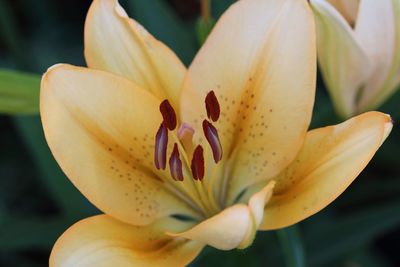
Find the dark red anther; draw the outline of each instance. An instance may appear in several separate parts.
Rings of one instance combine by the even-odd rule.
[[[196,180],[202,180],[204,177],[204,168],[205,170],[204,164],[204,160],[203,149],[201,145],[198,145],[194,151],[194,152],[191,164],[191,169],[193,177]]]
[[[177,125],[176,113],[171,105],[168,100],[164,100],[160,105],[160,111],[163,117],[163,122],[166,127],[171,131],[175,129]]]
[[[156,168],[165,170],[166,166],[166,157],[168,141],[168,132],[166,126],[162,123],[160,126],[159,130],[157,131],[155,143],[155,149],[154,160]]]
[[[175,142],[174,146],[173,151],[169,160],[170,172],[174,180],[179,181],[183,181],[184,177],[183,178],[182,165],[182,161],[181,161],[179,152],[177,144]]]
[[[220,115],[220,106],[216,96],[215,95],[214,91],[210,91],[207,95],[205,99],[206,109],[208,118],[209,118],[214,122],[218,120]]]
[[[218,134],[217,130],[211,123],[204,119],[203,124],[203,128],[204,134],[212,150],[215,163],[218,163],[222,158],[223,153],[222,151],[222,147]]]

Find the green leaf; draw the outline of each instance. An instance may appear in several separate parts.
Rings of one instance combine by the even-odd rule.
[[[400,120],[400,110],[398,104],[400,100],[400,86],[399,86],[394,94],[389,97],[381,108],[378,109],[381,111],[390,114],[395,121],[396,121]]]
[[[83,216],[87,216],[92,214],[94,210],[92,207],[72,184],[63,173],[53,157],[49,149],[45,140],[40,119],[38,116],[26,116],[22,117],[14,117],[13,120],[18,131],[30,152],[33,160],[39,169],[39,177],[49,192],[51,197],[56,201],[64,214],[71,218],[79,218]]]
[[[13,114],[34,114],[39,112],[39,103],[40,81],[40,76],[38,75],[8,70],[0,70],[0,113]]]
[[[380,177],[380,175],[366,172],[360,175],[360,179],[354,184],[352,186],[351,192],[346,193],[336,200],[335,204],[339,209],[354,206],[358,206],[362,203],[371,203],[371,201],[378,201],[382,199],[388,199],[395,198],[400,195],[400,182],[398,177],[388,178],[390,177]],[[376,161],[376,158],[373,159]]]
[[[26,69],[32,69],[32,59],[28,55],[25,42],[22,41],[22,37],[19,31],[17,23],[17,17],[11,7],[11,1],[0,0],[0,40],[5,46],[7,50],[8,50],[19,67]]]
[[[17,53],[15,52],[19,50],[19,36],[16,35],[15,27],[16,25],[15,18],[7,1],[1,0],[0,1],[0,36],[2,40],[5,44],[11,51],[12,52]]]
[[[195,54],[197,49],[196,44],[195,34],[193,30],[185,25],[185,24],[177,15],[172,8],[164,0],[155,0],[151,1],[145,0],[130,0],[129,3],[134,18],[144,26],[148,31],[175,51],[180,58],[186,65],[190,63]]]
[[[11,251],[29,248],[42,249],[49,250],[57,239],[73,222],[73,221],[63,218],[54,218],[32,217],[25,217],[23,218],[9,218],[7,221],[0,223],[0,251]]]
[[[317,87],[314,108],[313,112],[312,121],[310,125],[310,129],[313,129],[327,126],[340,123],[342,120],[338,118],[332,104],[330,97],[323,91],[321,87]]]
[[[276,231],[277,235],[282,247],[284,254],[285,258],[286,266],[291,267],[305,267],[305,252],[300,235],[298,225],[293,226],[282,229]]]
[[[389,261],[387,258],[380,254],[378,250],[375,248],[371,247],[371,248],[366,247],[368,248],[361,247],[357,252],[346,260],[347,264],[352,266],[373,267],[386,267],[393,266]]]
[[[345,217],[339,218],[331,218],[329,222],[316,224],[317,218],[310,221],[309,228],[305,234],[307,247],[307,251],[314,252],[309,260],[311,266],[324,266],[331,261],[340,257],[358,248],[360,244],[367,244],[376,238],[400,225],[400,201],[394,202],[384,203],[375,207],[367,209],[357,213],[352,213]]]

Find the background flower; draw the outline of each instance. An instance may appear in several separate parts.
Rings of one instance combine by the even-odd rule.
[[[400,82],[400,0],[384,0],[380,1],[360,0],[312,0],[311,3],[316,17],[318,44],[318,54],[321,72],[337,111],[339,115],[345,118],[355,114],[379,108],[385,101],[394,94]]]

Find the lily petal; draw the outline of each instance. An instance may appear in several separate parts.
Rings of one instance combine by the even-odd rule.
[[[371,71],[371,63],[359,43],[356,39],[353,31],[350,26],[336,9],[325,0],[311,0],[311,4],[313,8],[316,20],[317,29],[318,59],[320,68],[324,79],[338,114],[345,118],[349,117],[356,112],[356,104],[359,91],[366,81]]]
[[[233,156],[235,160],[230,183],[232,187],[231,199],[233,199],[243,187],[277,174],[291,161],[303,142],[310,120],[314,97],[316,67],[313,18],[306,1],[299,0],[266,1],[262,0],[244,0],[234,3],[220,19],[190,67],[186,76],[181,100],[183,120],[197,127],[195,138],[200,139],[201,123],[206,116],[203,99],[213,89],[220,104],[221,116],[214,124],[219,133],[223,149],[223,160]],[[266,160],[270,164],[256,171],[255,166],[262,166]]]
[[[53,67],[43,76],[41,88],[41,115],[46,139],[56,160],[66,174],[76,187],[95,205],[104,212],[123,221],[138,225],[148,224],[158,218],[172,214],[190,214],[191,210],[179,199],[166,190],[165,183],[159,179],[153,164],[154,138],[162,118],[158,110],[160,101],[128,80],[105,72],[66,65],[58,65]]]
[[[275,184],[275,181],[270,181],[267,185],[257,192],[252,195],[248,203],[248,206],[241,204],[235,205],[225,210],[213,217],[203,222],[189,230],[183,233],[177,234],[170,234],[173,236],[182,236],[191,239],[200,241],[220,249],[227,250],[235,248],[243,249],[251,245],[255,237],[256,231],[262,222],[265,206],[271,198]],[[234,226],[230,223],[234,221]],[[230,225],[230,227],[226,227],[226,225]]]
[[[383,88],[387,79],[393,64],[399,64],[394,61],[396,38],[396,27],[394,8],[394,1],[390,0],[363,0],[360,4],[360,8],[355,29],[355,35],[366,52],[373,65],[373,69],[370,77],[365,85],[359,104],[361,110],[366,110],[365,107],[370,105],[370,102],[376,102],[378,96],[382,90],[388,90]]]
[[[270,181],[262,190],[256,193],[250,198],[249,202],[249,206],[253,214],[255,221],[256,227],[258,228],[263,220],[264,210],[265,205],[268,203],[271,198],[273,194],[273,190],[275,185],[275,181]]]
[[[175,54],[167,47],[151,35],[139,24],[135,21],[129,18],[126,13],[116,0],[94,0],[87,16],[85,27],[85,55],[88,67],[108,71],[125,77],[132,80],[144,89],[148,90],[161,99],[169,99],[172,103],[174,107],[178,107],[178,99],[182,83],[186,70],[184,66]]]
[[[314,214],[324,208],[340,195],[362,171],[393,128],[389,115],[377,112],[367,112],[338,125],[313,130],[308,133],[304,146],[297,158],[286,170],[275,179],[277,183],[274,191],[274,195],[265,208],[264,219],[260,228],[264,230],[282,228],[298,222]]]
[[[250,209],[245,205],[241,204],[237,204],[226,209],[214,216],[200,223],[187,231],[179,233],[168,233],[169,235],[177,237],[183,237],[189,239],[198,241],[222,250],[228,250],[236,248],[245,243],[247,244],[249,238],[253,239],[256,229]]]
[[[328,2],[336,8],[348,22],[350,25],[354,25],[356,20],[359,7],[360,0],[328,0]]]
[[[106,215],[99,215],[82,220],[71,227],[59,238],[54,247],[51,254],[49,264],[50,267],[106,267],[113,266],[117,267],[136,266],[185,266],[189,263],[197,256],[204,246],[199,242],[168,237],[164,233],[167,227],[172,227],[176,229],[182,228],[183,224],[175,220],[165,220],[146,226],[140,227],[134,226],[117,221]]]

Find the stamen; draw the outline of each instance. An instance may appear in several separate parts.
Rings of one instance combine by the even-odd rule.
[[[175,181],[183,181],[184,177],[183,178],[182,165],[182,161],[181,161],[179,152],[177,144],[175,142],[174,146],[173,151],[169,160],[169,163],[171,175]]]
[[[191,153],[193,149],[193,143],[192,141],[195,130],[189,125],[185,123],[182,123],[179,128],[178,133],[178,137],[187,153]]]
[[[210,91],[207,95],[205,99],[206,109],[208,118],[215,122],[216,121],[219,119],[220,113],[220,106],[216,96],[215,95],[214,91]]]
[[[195,180],[202,180],[204,177],[204,162],[203,149],[201,145],[198,145],[195,150],[193,156],[191,164],[191,168],[193,177]]]
[[[222,147],[218,134],[217,130],[211,123],[204,119],[203,124],[203,128],[204,134],[212,150],[215,163],[218,163],[222,158],[223,153],[222,151]]]
[[[165,170],[166,166],[166,157],[168,141],[168,132],[166,126],[162,123],[156,135],[155,152],[154,159],[155,165],[157,169],[161,169]]]
[[[163,117],[163,122],[166,127],[171,131],[175,129],[177,125],[176,113],[171,105],[168,100],[164,100],[160,105],[160,111]]]

